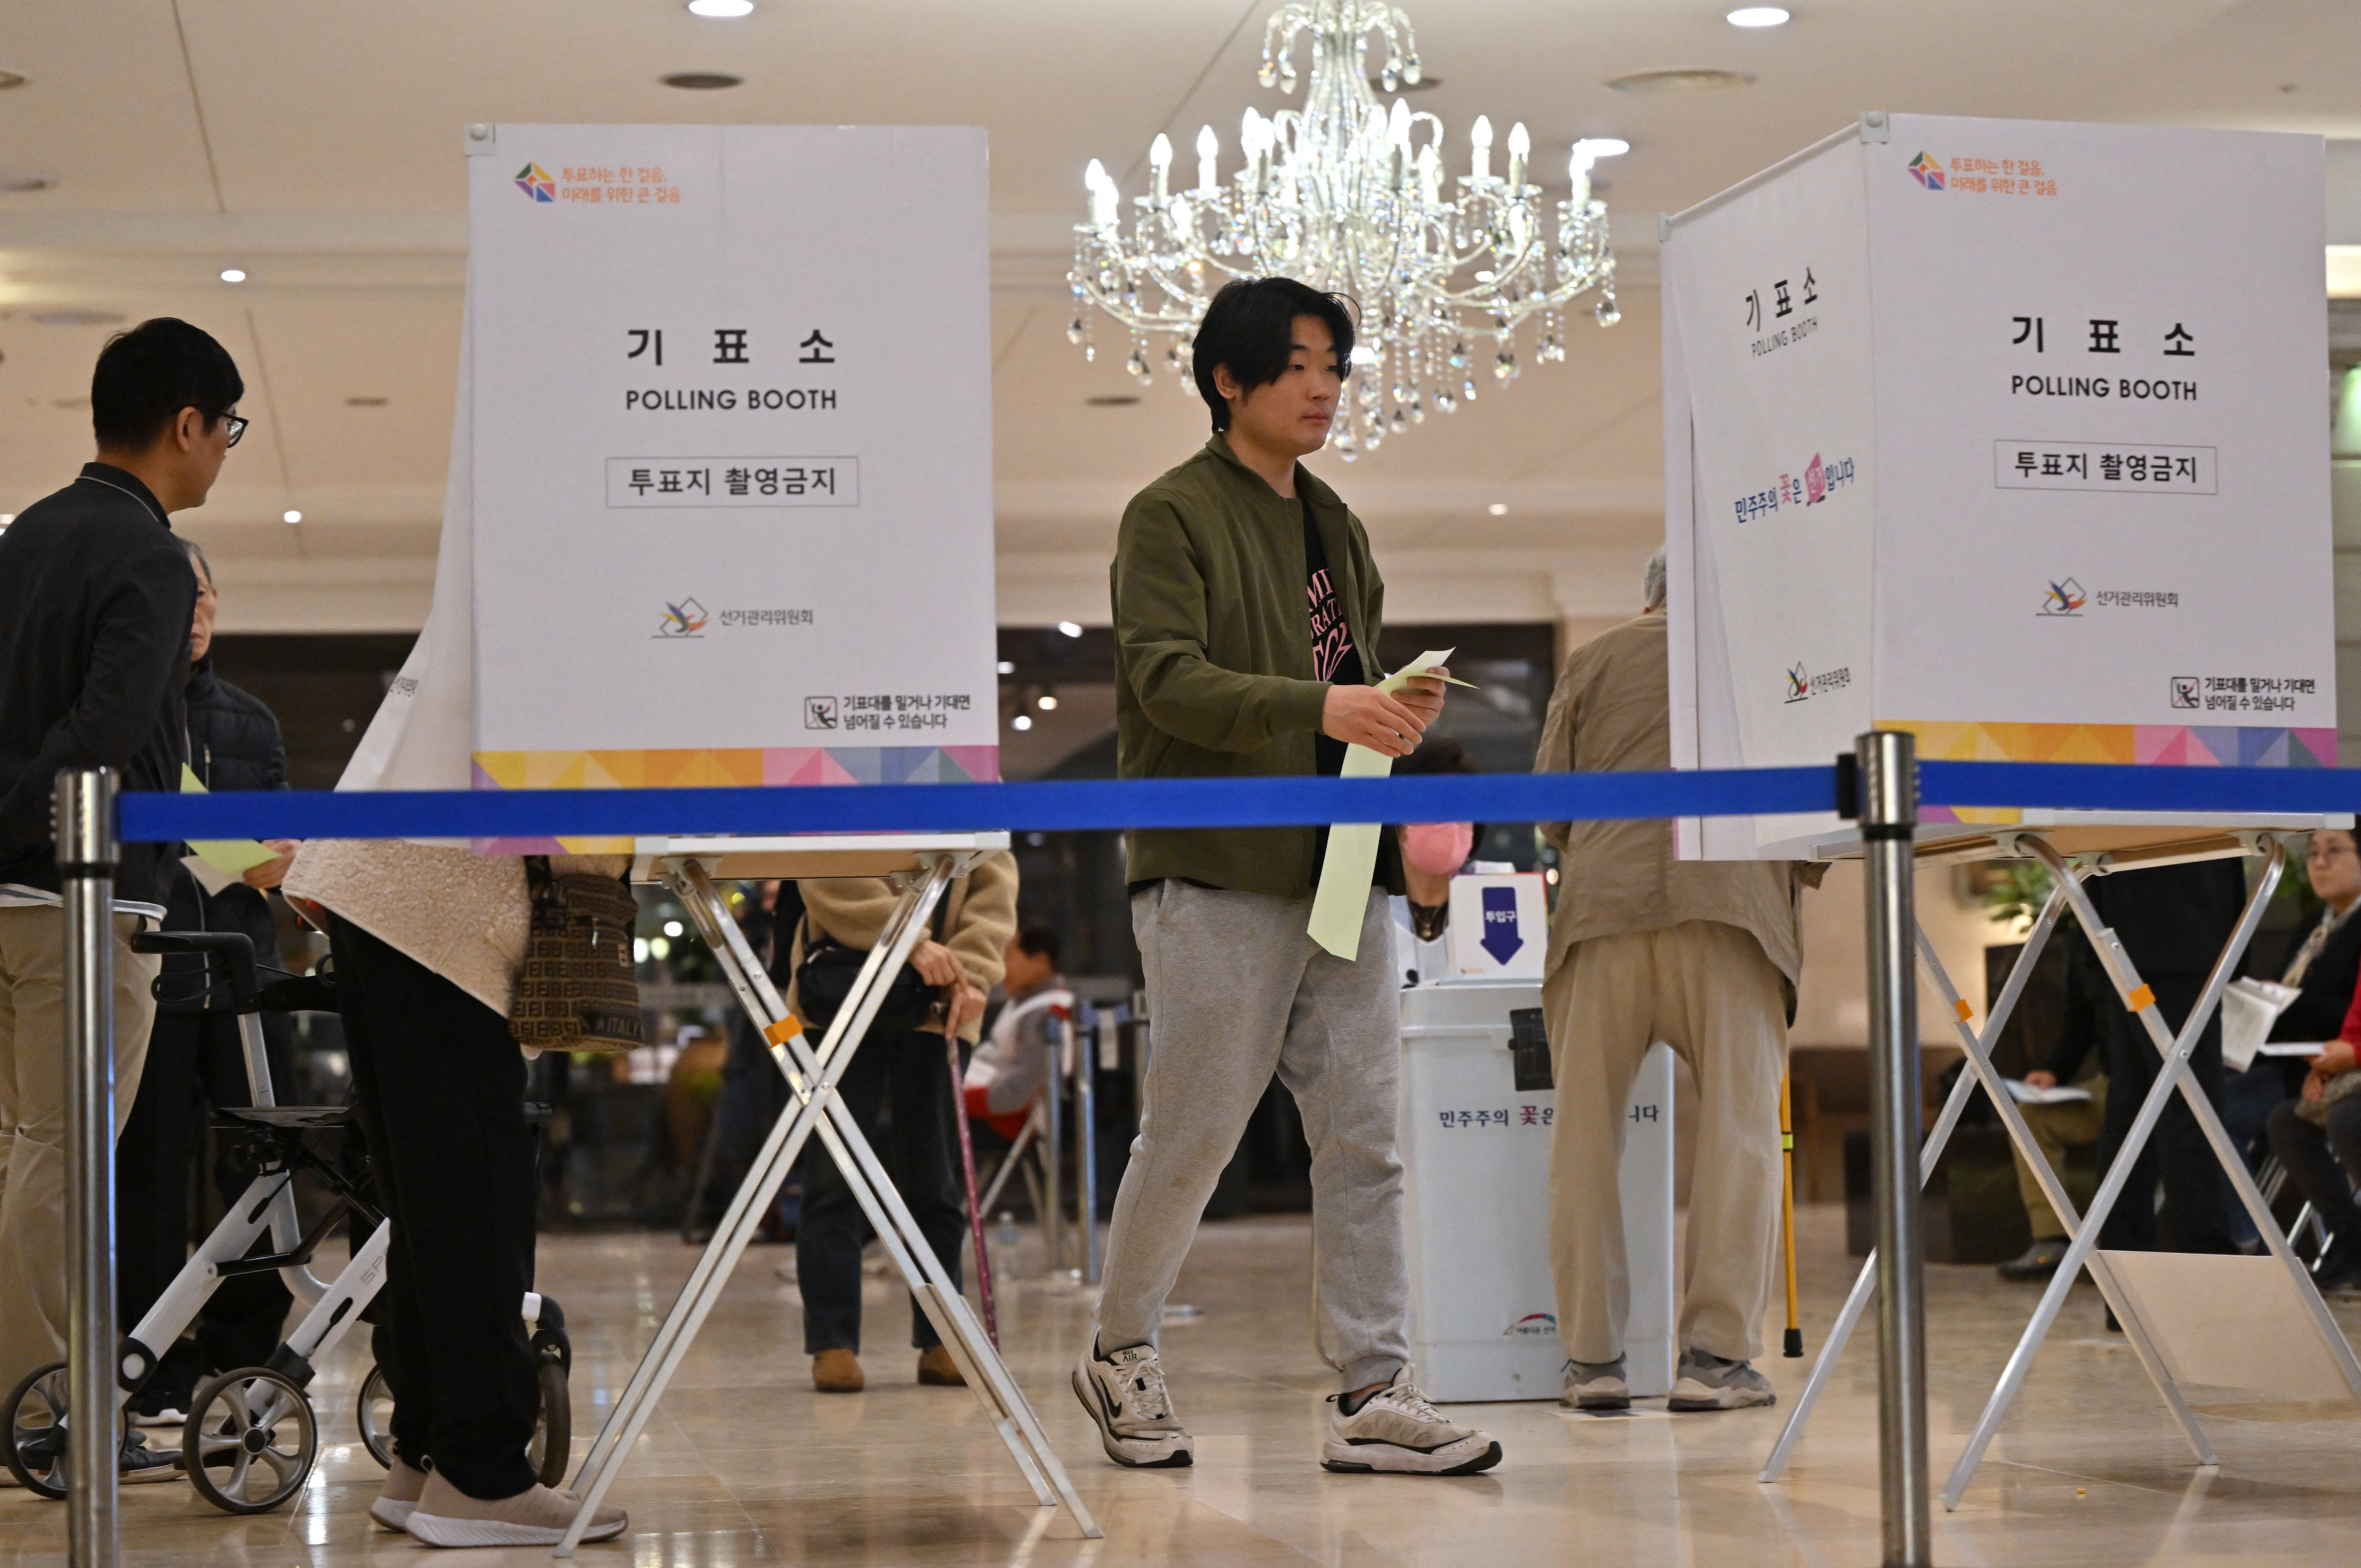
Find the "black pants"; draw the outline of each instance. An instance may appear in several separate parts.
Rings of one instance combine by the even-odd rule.
[[[895,1035],[874,1035],[861,1044],[840,1083],[840,1091],[956,1288],[961,1283],[961,1245],[965,1218],[956,1163],[953,1104],[944,1036],[913,1031]],[[832,1160],[815,1136],[804,1154],[805,1195],[796,1241],[799,1287],[804,1307],[807,1354],[860,1346],[862,1246],[873,1233]],[[913,1298],[911,1343],[923,1349],[940,1343],[935,1330]]]
[[[2178,1250],[2190,1253],[2229,1253],[2236,1251],[2227,1226],[2235,1194],[2182,1094],[2177,1089],[2102,1230],[2101,1247],[2118,1250],[2155,1251],[2156,1189],[2162,1180],[2164,1209]],[[2108,1084],[2100,1148],[2101,1171],[2110,1173],[2142,1103],[2161,1069],[2162,1059],[2140,1018],[2128,1011],[2116,1012],[2105,1042]],[[2170,1032],[2177,1035],[2204,986],[2202,976],[2143,976],[2155,995],[2154,1007]],[[2191,1059],[2191,1076],[2218,1112],[2223,1099],[2223,1068],[2219,1009],[2201,1035]]]
[[[2347,1245],[2361,1238],[2361,1209],[2355,1202],[2352,1172],[2361,1169],[2361,1097],[2348,1097],[2329,1107],[2325,1128],[2296,1114],[2297,1102],[2290,1099],[2273,1110],[2268,1120],[2269,1143],[2295,1183],[2331,1233]]]
[[[118,1311],[123,1332],[132,1332],[189,1260],[192,1234],[192,1188],[210,1108],[247,1106],[251,1102],[236,1016],[225,1012],[158,1013],[140,1083],[115,1151]],[[206,1376],[267,1363],[280,1342],[292,1296],[277,1273],[230,1277],[218,1282],[186,1336],[170,1346],[152,1346],[162,1358],[148,1391],[185,1398]],[[214,1163],[211,1179],[225,1205],[236,1202],[253,1179],[232,1166],[224,1152]],[[274,1087],[289,1082],[283,1016],[263,1019]],[[271,1245],[267,1234],[253,1250],[266,1253]]]
[[[486,1501],[514,1496],[536,1484],[526,1453],[538,1411],[538,1376],[521,1313],[533,1272],[536,1188],[533,1142],[523,1111],[525,1063],[503,1017],[477,999],[348,921],[337,921],[332,935],[339,996],[358,1105],[382,1204],[393,1226],[384,1299],[390,1308],[376,1343],[395,1403],[391,1431],[399,1453],[412,1465],[431,1464],[463,1493]]]

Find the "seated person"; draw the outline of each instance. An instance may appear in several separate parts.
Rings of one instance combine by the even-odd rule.
[[[2353,1183],[2361,1178],[2361,1095],[2350,1095],[2323,1106],[2325,1086],[2356,1066],[2356,1043],[2361,1041],[2361,994],[2356,994],[2337,1036],[2311,1065],[2298,1097],[2284,1102],[2268,1115],[2268,1129],[2270,1146],[2330,1234],[2329,1247],[2313,1270],[2316,1284],[2323,1292],[2361,1283],[2361,1207],[2355,1203]]]
[[[1049,1074],[1049,1051],[1060,1037],[1059,1025],[1071,1018],[1075,998],[1059,974],[1059,938],[1055,929],[1036,924],[1010,938],[1005,955],[1004,985],[1006,1000],[986,1037],[972,1056],[962,1082],[965,1113],[1012,1143],[1021,1133]]]
[[[2089,1099],[2022,1104],[2018,1108],[2049,1167],[2063,1180],[2067,1148],[2098,1142],[2103,1129],[2107,1080],[2096,1047],[2111,1024],[2104,1012],[2121,1009],[2106,976],[2079,927],[2070,925],[2055,938],[2064,946],[2067,967],[2065,1019],[2048,1066],[2026,1071],[2023,1080],[2030,1087],[2051,1090],[2064,1083],[2088,1091]],[[2013,1280],[2047,1279],[2063,1260],[2069,1245],[2065,1226],[2048,1201],[2024,1152],[2012,1146],[2020,1192],[2033,1238],[2026,1253],[1999,1266],[2000,1277]]]
[[[2303,863],[2312,890],[2324,904],[2317,918],[2302,932],[2279,981],[2301,992],[2275,1022],[2267,1037],[2273,1042],[2325,1042],[2337,1038],[2361,978],[2361,921],[2350,917],[2361,903],[2361,861],[2351,831],[2325,829],[2309,835]],[[2225,1071],[2223,1121],[2235,1142],[2257,1160],[2270,1111],[2299,1093],[2306,1079],[2307,1063],[2301,1058],[2257,1056],[2244,1071]]]

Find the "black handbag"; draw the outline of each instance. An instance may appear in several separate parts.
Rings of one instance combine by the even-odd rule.
[[[808,1029],[824,1032],[840,1011],[870,952],[841,944],[806,919],[803,957],[797,971],[797,1009]],[[912,1033],[929,1023],[941,1000],[938,989],[927,983],[916,969],[906,962],[886,987],[871,1025],[873,1033]],[[938,903],[928,935],[939,937],[942,909]]]

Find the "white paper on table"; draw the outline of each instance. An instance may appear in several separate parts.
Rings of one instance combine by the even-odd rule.
[[[2064,1085],[2045,1088],[2032,1085],[2019,1080],[2004,1080],[2013,1102],[2022,1104],[2052,1104],[2091,1101],[2094,1097],[2087,1088]]]
[[[2268,1042],[2257,1047],[2257,1056],[2270,1058],[2314,1058],[2325,1054],[2325,1045],[2314,1042]]]
[[[2222,998],[2223,1059],[2226,1069],[2244,1072],[2251,1064],[2277,1019],[2300,994],[2299,988],[2251,978],[2231,981]]]
[[[1327,951],[1349,962],[1356,959],[1367,893],[1372,882],[1381,823],[1332,824],[1308,927],[1310,936]],[[1346,778],[1389,777],[1394,760],[1357,744],[1348,746],[1339,776]],[[1376,689],[1389,693],[1400,692],[1409,680],[1446,667],[1454,649],[1426,652],[1378,684]],[[1444,676],[1450,685],[1466,685],[1473,684]]]

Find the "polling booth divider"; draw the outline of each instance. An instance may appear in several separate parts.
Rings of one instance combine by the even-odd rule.
[[[858,1032],[851,1009],[817,1049],[789,1032],[705,889],[755,861],[732,861],[734,849],[810,853],[827,848],[817,835],[886,834],[900,843],[862,847],[903,857],[912,871],[895,938],[873,962],[880,973],[961,861],[1004,832],[1142,825],[1213,827],[1368,820],[1565,820],[1830,811],[1857,817],[1867,847],[1873,1070],[1883,1082],[1876,1104],[1883,1504],[1890,1562],[1906,1562],[1927,1535],[1921,1257],[1911,1200],[1920,1170],[1911,890],[1918,798],[2067,813],[2295,814],[2323,820],[2361,792],[2361,773],[2345,771],[1915,762],[1907,733],[1865,734],[1844,765],[1678,773],[1348,780],[1260,779],[1213,793],[1187,781],[826,788],[130,795],[112,805],[113,781],[101,770],[60,775],[60,851],[69,940],[70,1116],[76,1126],[112,1128],[112,1025],[106,991],[107,893],[120,838],[162,840],[243,836],[500,838],[525,835],[620,835],[645,840],[640,864],[690,894],[759,1024],[774,1036],[796,1093],[796,1114],[780,1120],[762,1163],[773,1175],[789,1137],[816,1135],[861,1171],[880,1234],[906,1236],[906,1214],[829,1089]],[[117,1563],[113,1455],[118,1433],[113,1400],[92,1396],[112,1374],[112,1168],[105,1136],[83,1136],[71,1150],[70,1225],[76,1403],[96,1419],[71,1423],[71,1561],[78,1565]],[[1039,1502],[1071,1507],[1079,1529],[1093,1529],[1061,1475],[1015,1382],[972,1354],[967,1370]],[[643,1412],[692,1334],[697,1287],[711,1291],[727,1258],[708,1253],[626,1393]],[[982,1337],[964,1302],[930,1271],[931,1254],[903,1240],[907,1274],[925,1279],[921,1298],[965,1350]],[[2191,1091],[2184,1075],[2169,1067],[2143,1120],[2152,1128],[2164,1094]],[[616,1428],[593,1454],[604,1481],[628,1448]],[[879,874],[874,860],[843,861],[840,874]],[[964,844],[910,842],[927,834],[970,834]],[[2078,1236],[2081,1264],[2095,1234],[2085,1220]],[[2217,1150],[2227,1152],[2217,1124],[2200,1113]],[[2012,839],[2004,850],[2037,855],[2038,845]],[[2191,1034],[2158,1042],[2186,1055]],[[739,1194],[752,1212],[760,1190]]]

